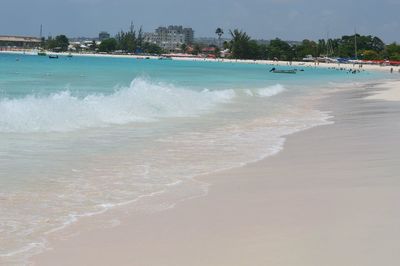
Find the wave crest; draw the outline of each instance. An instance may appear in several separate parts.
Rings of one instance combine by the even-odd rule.
[[[176,117],[195,116],[208,111],[220,104],[229,102],[235,95],[234,90],[212,91],[194,91],[159,83],[152,83],[144,79],[138,78],[132,81],[129,87],[122,88],[111,95],[93,94],[80,98],[73,95],[68,91],[64,91],[42,97],[31,95],[21,99],[6,99],[0,100],[0,132],[56,132],[71,131],[83,128],[106,126],[112,124],[125,124],[135,122],[153,121],[165,117]]]
[[[275,84],[277,85],[270,86],[262,89],[252,90],[247,90],[245,91],[247,95],[251,96],[266,97],[271,97],[281,93],[285,91],[286,90],[285,87],[280,84]]]

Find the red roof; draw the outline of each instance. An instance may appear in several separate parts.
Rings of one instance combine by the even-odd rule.
[[[216,48],[214,47],[206,47],[202,49],[202,52],[215,52],[216,50]]]

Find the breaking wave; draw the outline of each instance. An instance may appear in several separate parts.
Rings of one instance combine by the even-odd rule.
[[[0,132],[20,132],[24,133],[35,132],[66,132],[86,128],[128,124],[134,122],[149,122],[168,117],[187,117],[196,116],[212,110],[220,104],[230,102],[236,95],[236,91],[231,89],[223,90],[206,90],[198,91],[180,88],[168,84],[156,83],[140,78],[135,78],[128,87],[122,88],[109,95],[101,94],[91,94],[84,97],[77,97],[67,90],[44,96],[31,95],[18,99],[0,99]],[[269,97],[284,91],[284,87],[278,84],[264,89],[248,90],[248,95],[262,97]]]

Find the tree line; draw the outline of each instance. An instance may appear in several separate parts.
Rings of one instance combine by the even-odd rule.
[[[114,38],[110,38],[102,41],[98,48],[99,52],[104,52],[108,53],[116,51],[121,51],[127,53],[138,53],[157,54],[161,54],[165,52],[162,48],[155,44],[151,43],[145,41],[143,34],[142,28],[140,27],[138,32],[132,27],[128,32],[120,31]]]
[[[368,60],[379,60],[386,59],[400,61],[400,45],[396,43],[385,45],[381,39],[375,36],[368,35],[366,36],[357,34],[353,35],[346,35],[339,38],[326,40],[322,39],[315,41],[307,39],[295,44],[291,44],[278,38],[272,40],[267,43],[261,43],[253,39],[245,32],[237,29],[228,31],[231,37],[230,40],[221,44],[221,37],[224,33],[221,28],[217,28],[216,33],[218,37],[218,46],[214,45],[215,49],[215,56],[219,56],[220,48],[228,49],[230,53],[229,57],[235,59],[246,59],[281,60],[288,61],[301,60],[307,56],[318,57],[329,57],[354,58]],[[103,40],[99,46],[93,41],[88,48],[93,51],[109,53],[119,51],[126,53],[136,53],[161,54],[166,52],[160,46],[145,41],[141,26],[137,32],[132,25],[127,32],[121,31],[117,33],[115,37]],[[53,38],[43,39],[42,47],[49,50],[60,51],[68,51],[69,39],[64,35],[60,35]],[[181,47],[182,51],[188,51],[189,47],[191,53],[196,55],[202,52],[203,45],[196,43],[188,47],[185,43]]]
[[[144,37],[142,28],[141,26],[137,32],[132,24],[130,28],[126,33],[122,30],[117,33],[115,37],[103,40],[98,46],[94,40],[88,47],[89,50],[93,51],[109,53],[111,52],[120,51],[124,53],[138,53],[159,54],[166,53],[162,48],[155,44],[147,42],[146,43]],[[46,40],[42,38],[42,47],[49,50],[64,52],[68,50],[69,42],[68,38],[64,35],[59,35],[54,38],[50,37]]]
[[[224,42],[223,47],[230,50],[232,58],[239,59],[255,59],[284,60],[288,61],[297,60],[301,60],[309,55],[313,57],[329,57],[354,58],[368,60],[378,60],[383,59],[396,60],[400,60],[400,45],[394,43],[387,45],[378,37],[369,35],[365,36],[357,34],[348,36],[346,35],[340,38],[314,41],[310,40],[304,40],[300,43],[292,45],[278,38],[272,40],[267,44],[259,44],[256,40],[252,40],[246,32],[235,29],[236,30],[230,31],[231,40]]]

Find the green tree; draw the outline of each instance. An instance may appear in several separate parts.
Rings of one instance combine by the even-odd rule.
[[[385,45],[382,40],[377,37],[374,37],[370,35],[366,36],[355,34],[357,35],[346,36],[342,36],[342,39],[337,40],[338,46],[336,51],[336,55],[343,57],[355,57],[356,47],[359,51],[370,50],[379,53],[383,51],[385,47]]]
[[[69,42],[68,38],[64,35],[59,35],[58,37],[57,35],[55,40],[57,44],[57,46],[61,48],[61,51],[66,51],[68,50]]]
[[[248,44],[248,50],[246,58],[249,59],[261,59],[263,54],[262,50],[260,45],[258,45],[257,41],[253,40],[250,40]]]
[[[313,55],[311,56],[316,57],[320,55],[318,51],[318,44],[313,41],[307,40],[303,40],[301,44],[295,47],[295,55],[296,59],[300,60],[308,55]]]
[[[50,37],[49,37],[45,45],[47,49],[57,51],[66,51],[68,50],[69,42],[68,38],[64,35],[59,35],[54,39]]]
[[[372,39],[370,39],[370,43],[369,44],[371,49],[377,52],[381,52],[385,49],[385,45],[383,41],[380,38],[376,37],[372,37]],[[371,38],[371,36],[368,37]]]
[[[117,42],[117,49],[125,52],[129,52],[131,53],[135,51],[138,46],[138,40],[136,36],[136,32],[133,25],[131,25],[130,30],[127,32],[122,31],[122,30],[117,34],[115,38]]]
[[[184,42],[183,44],[181,44],[180,48],[184,54],[185,52],[186,54],[187,46]]]
[[[147,42],[144,42],[142,46],[143,51],[148,54],[162,54],[166,52],[162,49],[162,48],[155,44]]]
[[[394,43],[387,45],[382,53],[382,56],[383,58],[393,60],[400,61],[400,45],[398,45],[395,41]]]
[[[259,59],[265,60],[268,59],[268,52],[267,54],[268,45],[266,44],[260,44],[259,47]]]
[[[237,29],[233,31],[230,30],[230,32],[232,39],[230,43],[230,47],[232,55],[233,58],[240,59],[246,59],[250,58],[251,54],[250,49],[250,42],[251,38],[244,32]]]
[[[117,48],[117,43],[116,39],[112,38],[108,38],[110,39],[103,40],[100,44],[99,47],[99,51],[102,52],[107,52],[107,53],[115,51]]]
[[[224,33],[223,29],[221,28],[217,28],[215,32],[215,33],[218,37],[218,46],[221,47],[221,38]]]
[[[327,51],[329,50],[327,44],[327,43],[324,39],[320,39],[319,41],[318,39],[317,50],[317,56],[325,55],[327,56],[331,56],[332,51]]]
[[[142,25],[139,29],[137,36],[136,42],[136,46],[139,48],[143,48],[142,47],[144,43],[144,39]]]
[[[286,42],[278,38],[277,38],[273,40],[272,39],[267,49],[268,57],[269,59],[288,60],[292,60],[294,56],[294,52],[291,46]]]

